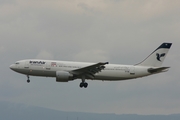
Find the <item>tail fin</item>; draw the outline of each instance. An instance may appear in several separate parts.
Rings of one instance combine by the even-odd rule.
[[[153,52],[144,60],[140,63],[136,65],[144,66],[147,66],[160,67],[162,64],[170,48],[172,44],[173,43],[164,43],[162,44]]]

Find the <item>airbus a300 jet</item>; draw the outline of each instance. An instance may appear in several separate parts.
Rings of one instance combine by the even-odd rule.
[[[151,75],[168,71],[168,67],[163,67],[161,66],[172,44],[173,43],[163,43],[155,50],[145,59],[141,62],[137,64],[133,65],[110,64],[107,62],[89,63],[83,62],[61,61],[52,60],[32,59],[21,60],[14,63],[14,64],[10,65],[10,69],[11,69],[16,72],[23,74],[27,76],[27,81],[29,84],[30,80],[30,76],[54,77],[55,77],[57,82],[65,82],[72,81],[77,79],[81,79],[82,81],[79,86],[82,88],[86,88],[89,84],[84,80],[92,80],[113,81],[118,81],[131,79],[143,77]]]

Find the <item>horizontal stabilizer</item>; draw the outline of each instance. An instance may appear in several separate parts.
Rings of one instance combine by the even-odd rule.
[[[149,67],[148,72],[153,74],[156,73],[165,72],[169,70],[167,69],[171,67],[161,67],[159,68],[150,68]]]

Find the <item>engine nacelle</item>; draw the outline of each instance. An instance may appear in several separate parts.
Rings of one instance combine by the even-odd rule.
[[[71,80],[73,80],[73,75],[71,73],[64,71],[57,71],[56,74],[56,82],[67,82]]]

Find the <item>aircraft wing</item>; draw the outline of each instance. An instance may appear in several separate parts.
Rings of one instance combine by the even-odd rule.
[[[108,64],[108,62],[99,62],[99,63],[88,66],[81,68],[70,71],[70,73],[71,73],[76,76],[81,77],[81,76],[85,76],[85,78],[92,79],[93,79],[95,74],[99,72],[101,72],[101,70],[102,70],[106,67],[104,65]]]

